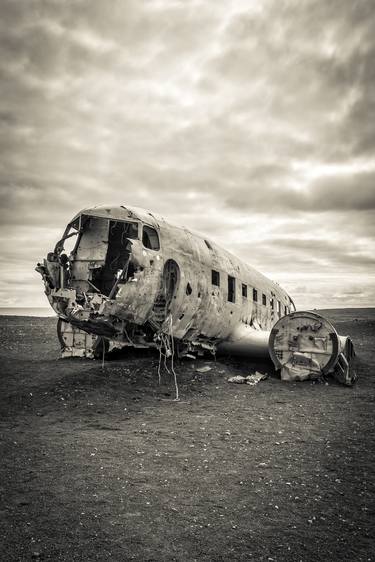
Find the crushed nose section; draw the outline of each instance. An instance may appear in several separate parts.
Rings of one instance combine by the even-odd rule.
[[[97,336],[93,335],[78,329],[71,324],[59,318],[57,325],[57,332],[61,347],[61,355],[63,358],[70,357],[81,357],[94,358],[96,345],[98,340]]]
[[[78,357],[83,358],[102,358],[105,353],[116,347],[116,343],[103,337],[81,330],[69,322],[68,322],[59,317],[57,324],[57,333],[61,347],[61,357],[64,358]]]
[[[68,224],[60,241],[36,269],[42,276],[48,300],[59,318],[58,332],[63,357],[93,357],[108,350],[129,346],[145,348],[156,345],[154,338],[155,331],[148,320],[155,297],[159,289],[162,260],[159,254],[160,244],[157,231],[149,226],[143,225],[132,215],[128,218],[113,218],[108,211],[108,216],[98,216],[83,213]],[[73,246],[66,243],[74,241]],[[70,250],[68,255],[62,252]]]
[[[309,379],[315,379],[325,374],[332,373],[340,383],[351,386],[357,378],[353,365],[354,350],[351,338],[339,336],[333,326],[328,320],[313,312],[295,312],[281,318],[272,329],[269,340],[269,352],[276,369],[281,371],[281,379],[287,381],[301,381]]]

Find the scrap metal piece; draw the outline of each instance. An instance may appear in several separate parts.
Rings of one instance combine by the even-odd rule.
[[[316,379],[328,373],[333,374],[338,381],[346,385],[352,385],[357,378],[353,366],[354,350],[353,345],[349,337],[339,336],[333,326],[328,320],[313,312],[299,311],[283,317],[277,322],[271,331],[269,341],[269,352],[276,369],[281,371],[281,379],[285,381],[301,381],[309,379]]]
[[[246,380],[246,378],[240,375],[236,375],[236,376],[231,377],[227,379],[227,382],[232,383],[241,384],[245,384]]]
[[[196,369],[197,372],[202,373],[208,372],[213,368],[210,366],[206,365]]]
[[[90,334],[77,328],[68,322],[59,318],[57,325],[57,332],[61,348],[61,354],[62,358],[71,357],[78,357],[95,358],[95,350],[98,339],[94,334]]]
[[[239,384],[246,384],[250,386],[254,386],[259,383],[259,382],[268,378],[268,374],[267,373],[263,374],[256,371],[256,372],[252,374],[245,377],[240,375],[238,375],[231,377],[227,379],[227,382]]]
[[[246,384],[253,386],[259,383],[259,382],[268,378],[268,374],[266,373],[261,373],[257,371],[254,374],[250,375],[247,376],[245,380],[246,380]]]

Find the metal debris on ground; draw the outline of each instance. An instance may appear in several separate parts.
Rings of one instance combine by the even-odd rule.
[[[268,376],[268,374],[266,373],[262,374],[257,371],[255,373],[246,377],[246,384],[253,386],[260,382],[261,380],[265,380]]]
[[[236,376],[234,376],[227,379],[227,381],[231,383],[244,384],[246,381],[245,377],[238,375]]]
[[[251,386],[255,385],[262,380],[266,379],[269,375],[267,373],[263,374],[256,371],[254,374],[246,376],[246,377],[239,375],[231,377],[226,380],[231,383],[241,384],[245,384],[245,383]]]
[[[196,369],[196,371],[200,373],[204,373],[210,371],[212,368],[210,366],[206,365]]]

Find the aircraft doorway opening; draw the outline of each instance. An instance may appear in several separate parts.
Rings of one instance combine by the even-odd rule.
[[[174,260],[170,259],[165,263],[163,274],[164,293],[166,304],[166,310],[168,310],[171,305],[173,300],[176,295],[178,289],[180,277],[180,270],[178,264]]]
[[[102,294],[114,299],[119,284],[126,283],[128,279],[132,277],[134,273],[134,266],[130,260],[131,252],[131,246],[130,239],[136,239],[138,235],[138,224],[122,221],[110,221],[108,233],[108,247],[104,265],[93,272],[93,285],[98,288]]]

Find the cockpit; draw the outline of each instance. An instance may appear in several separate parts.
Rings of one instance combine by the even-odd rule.
[[[52,286],[56,288],[69,288],[77,290],[77,296],[93,293],[99,293],[111,299],[115,298],[120,286],[126,283],[134,277],[135,272],[143,269],[142,262],[142,253],[144,249],[156,251],[160,250],[160,242],[157,230],[152,226],[136,221],[124,220],[81,214],[68,225],[61,239],[56,245],[54,252],[49,254],[47,261],[51,263],[48,268],[54,280]]]

